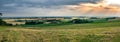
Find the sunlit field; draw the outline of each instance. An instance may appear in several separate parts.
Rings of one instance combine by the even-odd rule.
[[[61,24],[51,24],[51,25],[49,24],[45,24],[33,25],[29,25],[13,26],[0,26],[0,42],[120,42],[120,22],[106,22],[104,23],[94,23],[78,24],[63,24],[65,25]]]

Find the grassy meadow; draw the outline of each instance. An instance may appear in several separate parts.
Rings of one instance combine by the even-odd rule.
[[[65,25],[61,24],[50,24],[52,25],[48,24],[43,24],[33,25],[29,25],[13,26],[0,26],[0,42],[120,42],[120,22],[106,22],[104,23],[94,23],[78,24],[63,24]]]

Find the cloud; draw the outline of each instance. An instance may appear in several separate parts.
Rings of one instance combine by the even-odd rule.
[[[26,5],[30,5],[34,7],[41,6],[41,7],[44,6],[49,7],[47,6],[52,6],[65,5],[76,5],[76,4],[88,2],[93,3],[97,2],[99,0],[0,0],[1,3],[0,4],[2,5],[6,4],[11,5],[13,3],[18,4],[18,6],[24,6],[26,3]]]
[[[5,4],[2,6],[9,7],[14,7],[18,5],[14,3],[10,3],[12,4]]]
[[[72,11],[66,8],[66,6],[55,6],[53,7],[46,8],[42,7],[44,8],[34,7],[16,7],[17,9],[11,12],[6,13],[4,16],[67,16],[74,15],[76,15],[74,14],[78,12]],[[9,15],[9,14],[10,14],[11,15]]]
[[[119,13],[120,13],[120,9],[119,5],[109,4],[109,5],[103,2],[100,2],[96,3],[82,3],[78,5],[72,5],[67,8],[70,8],[70,10],[77,11],[81,14],[79,15],[85,15],[88,16],[86,15],[93,16],[120,16]]]
[[[78,5],[82,3],[96,3],[100,1],[101,0],[0,0],[1,4],[0,2],[1,9],[0,7],[0,12],[2,12],[6,14],[3,16],[84,16],[84,14],[80,13],[78,13],[80,12],[75,10],[71,10],[67,7],[71,6],[75,6]],[[86,13],[86,16],[93,16],[91,15]]]

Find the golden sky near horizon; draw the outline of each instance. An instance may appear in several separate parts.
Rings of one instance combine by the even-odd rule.
[[[105,14],[109,15],[110,14],[115,15],[119,15],[120,11],[120,1],[118,0],[103,0],[103,1],[95,3],[84,3],[70,7],[72,9],[70,10],[75,10],[80,12],[82,14],[98,14],[105,15]]]

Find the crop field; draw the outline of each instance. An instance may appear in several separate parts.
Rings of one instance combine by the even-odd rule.
[[[0,26],[0,42],[120,42],[120,22],[106,22],[104,23],[94,23],[78,24],[44,24],[32,25],[28,25],[12,26]]]

